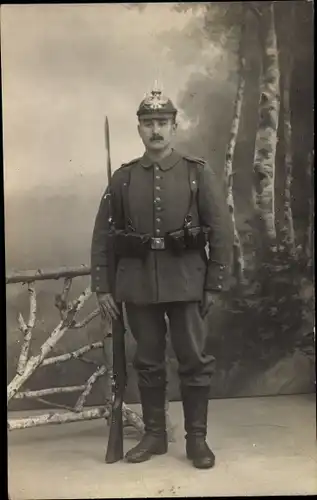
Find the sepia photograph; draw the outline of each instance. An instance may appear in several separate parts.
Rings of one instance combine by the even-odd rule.
[[[12,500],[267,496],[317,495],[316,366],[314,255],[314,6],[311,0],[271,1],[115,3],[53,3],[1,4],[1,61],[6,299],[8,479],[8,497]]]

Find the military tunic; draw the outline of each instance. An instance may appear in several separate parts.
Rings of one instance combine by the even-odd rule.
[[[176,302],[193,302],[202,300],[203,290],[214,290],[221,291],[226,286],[231,260],[233,233],[222,187],[211,167],[204,161],[187,157],[173,150],[171,154],[158,162],[154,162],[145,154],[141,157],[119,168],[113,175],[110,187],[114,220],[117,228],[125,228],[127,220],[123,189],[127,189],[129,212],[136,233],[148,233],[155,237],[162,237],[166,232],[181,229],[190,204],[191,190],[190,182],[195,185],[191,188],[197,189],[196,200],[193,209],[193,226],[203,225],[211,228],[209,240],[209,260],[204,259],[199,251],[187,251],[180,255],[174,255],[168,250],[151,250],[145,260],[133,258],[121,258],[116,271],[115,290],[110,290],[109,273],[109,258],[106,240],[106,234],[109,228],[108,221],[108,204],[105,196],[101,201],[94,227],[91,254],[91,285],[93,291],[106,293],[111,291],[117,301],[138,304],[152,304]],[[189,175],[189,169],[195,169],[196,177]]]

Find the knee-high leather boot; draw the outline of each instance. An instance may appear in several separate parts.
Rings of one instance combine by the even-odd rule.
[[[139,443],[135,447],[128,451],[125,457],[128,462],[134,463],[138,463],[149,460],[152,455],[157,455],[166,454],[168,447],[166,427],[165,404],[165,387],[154,388],[148,387],[139,387],[143,415],[143,419],[145,426],[145,433]]]
[[[213,467],[215,463],[215,456],[209,447],[206,442],[207,426],[208,403],[209,387],[181,387],[181,392],[183,403],[186,437],[186,450],[187,458],[192,460],[194,468],[205,469]]]

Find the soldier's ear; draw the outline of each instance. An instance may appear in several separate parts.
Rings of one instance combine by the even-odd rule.
[[[178,122],[177,124],[176,119],[173,123],[172,128],[174,133],[175,131],[176,133],[176,131],[178,127]]]

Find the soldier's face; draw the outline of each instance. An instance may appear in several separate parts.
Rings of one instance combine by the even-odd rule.
[[[140,118],[138,128],[139,134],[146,148],[150,150],[162,150],[167,148],[171,143],[176,131],[177,127],[174,117],[166,116],[160,117],[148,117]]]

